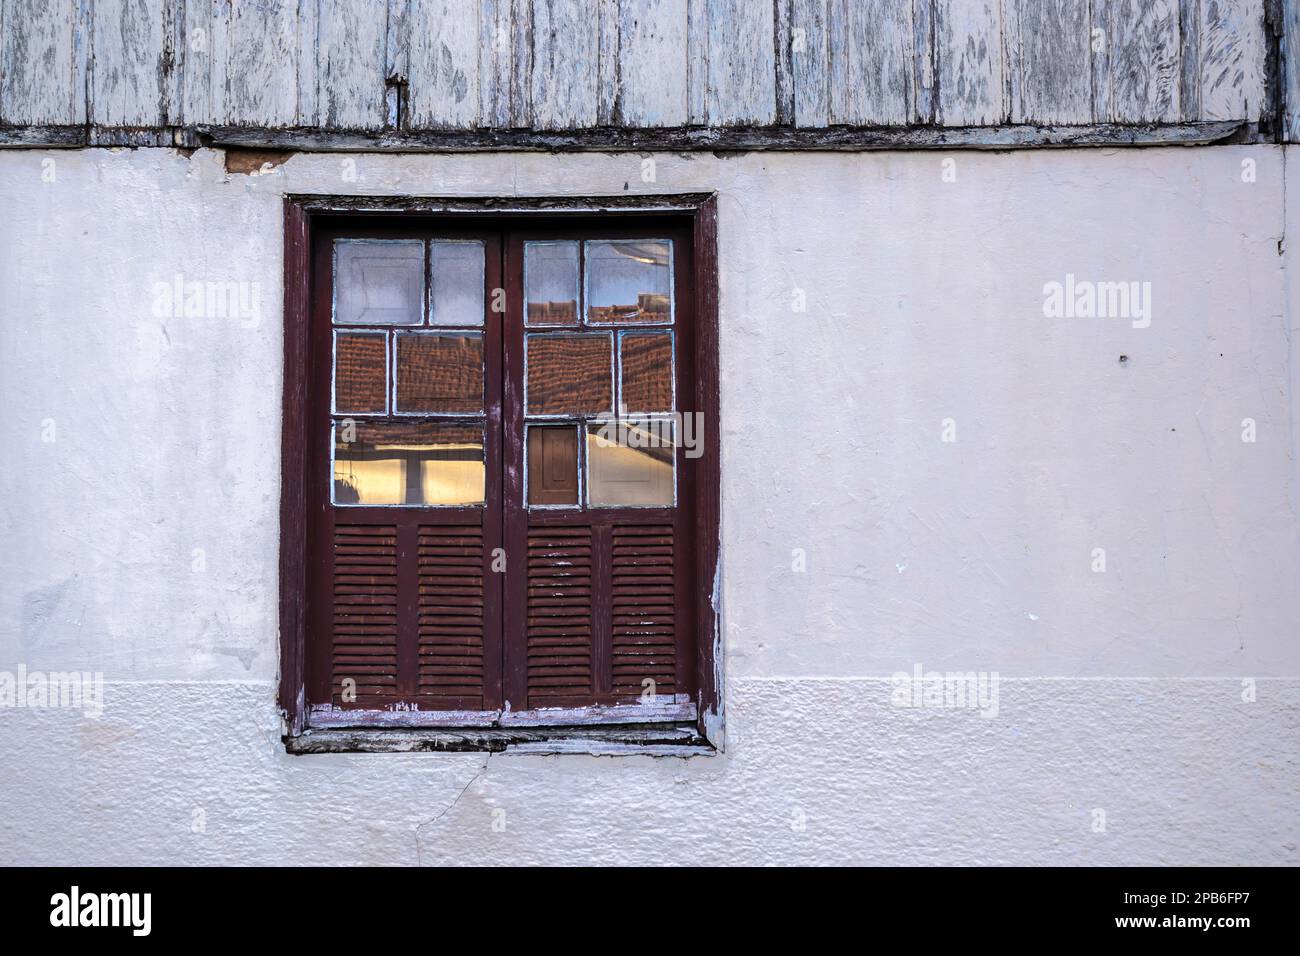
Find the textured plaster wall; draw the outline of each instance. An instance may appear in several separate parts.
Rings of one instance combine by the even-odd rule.
[[[1266,147],[972,154],[657,155],[651,184],[637,155],[298,156],[262,175],[226,174],[220,153],[158,151],[0,152],[0,402],[6,459],[0,471],[0,669],[103,671],[106,712],[96,720],[66,709],[0,709],[0,857],[27,863],[425,862],[1295,863],[1300,784],[1300,586],[1294,332],[1300,312],[1300,237],[1300,203],[1286,203],[1286,179],[1300,183],[1297,153]],[[499,755],[285,756],[275,709],[283,193],[462,195],[701,191],[721,195],[723,548],[727,753],[695,758]],[[892,706],[890,674],[915,667],[1000,673],[999,714]],[[1150,327],[1126,319],[1044,318],[1043,284],[1072,274],[1084,280],[1151,282]],[[157,317],[154,283],[241,282],[257,316]],[[1242,419],[1255,419],[1257,441],[1242,442]]]

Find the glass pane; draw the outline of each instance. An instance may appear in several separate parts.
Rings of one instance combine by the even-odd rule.
[[[675,445],[672,419],[633,419],[620,422],[588,427],[587,444],[587,495],[589,506],[673,506],[675,502]]]
[[[532,505],[577,505],[579,500],[578,481],[578,442],[576,425],[559,426],[530,426],[527,431],[528,465],[527,477],[528,503]]]
[[[620,404],[627,412],[664,412],[673,410],[673,337],[672,332],[620,333],[620,369],[621,379]]]
[[[367,324],[416,325],[421,323],[424,291],[424,243],[420,240],[336,240],[334,248],[334,323],[339,324]]]
[[[343,413],[385,413],[387,409],[387,337],[383,334],[340,334],[335,335],[334,410]]]
[[[554,242],[525,242],[525,295],[527,303],[527,324],[531,326],[573,326],[577,324],[577,305],[579,281],[578,241],[558,241]]]
[[[335,423],[333,502],[338,505],[480,505],[484,502],[485,474],[482,424],[404,423],[400,422],[368,423],[341,421]]]
[[[593,241],[586,242],[586,297],[588,322],[600,324],[668,324],[672,323],[671,302],[671,281],[672,246],[670,240],[613,241]]]
[[[527,335],[526,375],[527,415],[573,414],[592,414],[612,411],[612,337],[607,334],[577,334],[573,335]]]
[[[399,333],[397,337],[396,410],[402,413],[479,413],[483,410],[484,367],[483,336],[477,333],[458,334],[436,333]]]
[[[430,324],[444,326],[482,326],[484,322],[484,247],[481,241],[463,241],[435,240],[431,244],[432,295],[430,317]]]

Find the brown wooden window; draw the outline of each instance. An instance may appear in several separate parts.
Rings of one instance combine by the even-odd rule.
[[[282,626],[285,667],[280,696],[296,734],[332,727],[688,724],[706,731],[717,710],[714,649],[717,520],[716,365],[711,203],[698,197],[657,214],[492,214],[473,208],[378,216],[338,201],[290,200],[287,248],[285,483]]]

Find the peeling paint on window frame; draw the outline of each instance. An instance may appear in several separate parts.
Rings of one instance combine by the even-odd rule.
[[[681,744],[680,754],[721,751],[724,741],[724,706],[720,604],[720,454],[718,352],[717,194],[690,193],[678,195],[485,199],[304,195],[285,196],[285,348],[282,456],[280,631],[281,661],[279,691],[286,749],[290,752],[481,749],[499,750],[509,746],[541,747],[544,752],[593,752],[639,752]],[[305,549],[286,542],[285,529],[302,528],[306,517],[305,481],[313,464],[306,451],[309,320],[314,295],[333,294],[317,286],[311,268],[314,227],[326,221],[371,216],[391,219],[396,214],[472,219],[487,217],[583,217],[609,224],[627,216],[673,216],[688,224],[692,238],[693,305],[699,330],[695,352],[695,396],[678,396],[704,413],[703,448],[694,495],[678,504],[692,508],[698,535],[691,571],[697,583],[691,598],[696,608],[696,661],[698,688],[692,701],[663,702],[687,722],[662,723],[663,736],[638,736],[640,723],[617,722],[621,714],[547,712],[516,712],[515,719],[527,716],[534,732],[460,735],[456,725],[421,731],[428,740],[401,736],[419,731],[412,721],[399,721],[403,731],[347,728],[331,738],[332,727],[309,728],[305,689],[306,669],[307,574]],[[499,727],[511,714],[479,713]],[[573,726],[594,726],[573,744]]]

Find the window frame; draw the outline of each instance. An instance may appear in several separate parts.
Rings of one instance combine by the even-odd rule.
[[[323,750],[500,749],[509,743],[571,737],[574,726],[593,725],[606,731],[609,740],[637,747],[684,742],[720,750],[724,742],[719,597],[720,456],[718,346],[717,194],[692,193],[680,195],[487,199],[289,195],[285,197],[284,355],[280,561],[280,675],[278,700],[285,722],[285,742],[290,752],[319,752]],[[309,725],[306,702],[307,658],[307,482],[315,480],[309,440],[310,311],[321,295],[333,296],[312,273],[313,232],[327,221],[379,216],[397,220],[435,216],[449,220],[572,218],[613,224],[628,218],[666,217],[690,231],[695,333],[693,394],[677,394],[683,408],[704,414],[698,437],[702,447],[690,501],[679,496],[677,507],[689,509],[696,533],[689,567],[696,628],[694,736],[665,727],[665,733],[627,729],[639,721],[635,705],[623,706],[627,721],[619,724],[620,708],[595,705],[517,723],[497,721],[487,728],[477,714],[447,714],[439,729],[406,727],[396,718],[388,731],[374,726],[335,734]],[[461,726],[477,728],[472,735],[457,731]]]

